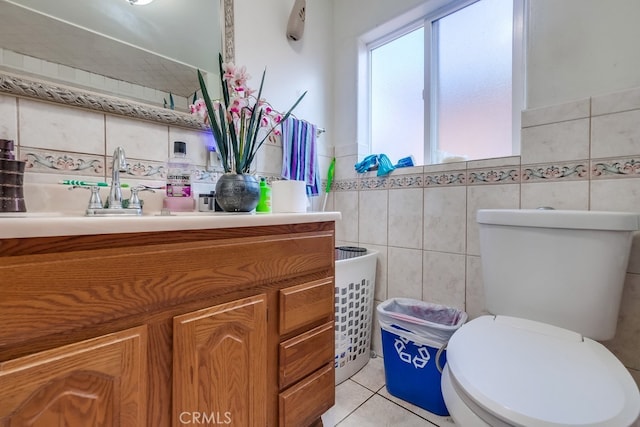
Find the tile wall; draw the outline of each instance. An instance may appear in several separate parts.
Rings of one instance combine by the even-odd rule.
[[[192,160],[195,169],[194,192],[207,193],[215,188],[215,183],[221,172],[220,167],[210,161],[208,148],[213,142],[210,132],[178,127],[76,108],[65,105],[45,102],[0,94],[0,138],[14,140],[16,144],[16,154],[19,159],[26,161],[25,180],[25,199],[28,211],[69,211],[82,212],[86,207],[89,194],[81,190],[69,192],[67,188],[56,183],[63,179],[71,179],[110,182],[112,154],[118,145],[124,148],[129,167],[127,171],[120,174],[122,182],[163,186],[166,176],[166,160],[173,152],[173,142],[177,140],[187,142],[187,155]],[[263,145],[256,162],[256,174],[267,177],[269,181],[280,177],[282,166],[282,146],[279,139],[271,139]],[[164,194],[162,190],[153,194],[147,192],[139,194],[149,210],[160,210]],[[333,149],[326,146],[326,141],[320,139],[318,144],[321,170],[326,171]],[[321,197],[312,198],[311,210],[321,207]],[[108,190],[102,190],[103,199]]]
[[[89,196],[81,190],[70,192],[65,187],[55,184],[61,179],[72,179],[98,181],[110,181],[112,155],[117,145],[124,148],[129,167],[127,171],[120,174],[122,182],[135,183],[141,182],[151,185],[163,185],[166,177],[166,160],[173,151],[173,141],[179,140],[187,142],[187,153],[195,164],[198,187],[205,193],[213,188],[215,174],[207,168],[208,146],[212,143],[209,134],[205,132],[144,121],[51,103],[0,94],[0,138],[15,140],[17,158],[26,161],[25,176],[25,200],[29,211],[46,210],[83,211]],[[162,191],[153,195],[141,192],[141,198],[161,203]],[[54,206],[47,206],[47,202],[59,202]]]
[[[337,225],[337,243],[362,246],[379,251],[375,297],[377,303],[393,297],[408,297],[465,309],[472,319],[485,312],[481,273],[479,246],[475,213],[479,208],[533,208],[547,205],[559,209],[640,211],[640,89],[632,90],[524,112],[522,116],[522,147],[520,156],[400,169],[382,178],[372,172],[350,178],[343,175],[334,182],[335,209],[342,211],[342,219]],[[640,235],[634,239],[616,337],[604,344],[618,356],[640,385],[640,283]],[[337,149],[338,165],[345,170],[357,162],[357,155]],[[374,351],[381,352],[379,328],[374,318]]]

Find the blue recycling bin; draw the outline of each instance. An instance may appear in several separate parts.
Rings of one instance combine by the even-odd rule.
[[[449,416],[441,391],[441,370],[446,362],[446,345],[452,334],[466,322],[467,314],[463,311],[453,308],[408,298],[394,298],[381,303],[377,308],[382,337],[383,357],[387,390],[390,394],[440,416]]]

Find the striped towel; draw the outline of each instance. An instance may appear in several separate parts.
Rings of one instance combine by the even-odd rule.
[[[286,179],[306,181],[307,187],[307,195],[311,196],[315,196],[319,195],[319,172],[316,142],[317,138],[317,126],[310,123],[291,117],[289,117],[282,125],[283,164],[282,169],[282,177]]]

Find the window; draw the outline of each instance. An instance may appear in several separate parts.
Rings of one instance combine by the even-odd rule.
[[[415,23],[367,44],[369,77],[369,134],[371,153],[386,153],[393,163],[411,154],[417,164],[430,164],[462,159],[478,159],[507,156],[519,153],[520,112],[522,105],[522,80],[520,71],[522,30],[521,20],[523,0],[451,1],[448,8],[428,15]]]
[[[421,26],[402,36],[371,50],[370,57],[371,101],[371,133],[372,153],[385,153],[394,162],[403,157],[413,155],[415,160],[421,161],[424,156],[424,102],[423,97],[424,65],[424,27]],[[406,150],[411,147],[410,153]]]

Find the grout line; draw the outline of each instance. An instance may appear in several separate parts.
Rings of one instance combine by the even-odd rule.
[[[591,198],[592,188],[592,166],[593,162],[592,153],[593,148],[592,145],[592,138],[593,106],[593,98],[591,96],[589,104],[589,115],[588,138],[588,150],[587,169],[588,167],[587,180],[588,184],[587,185],[587,209],[590,210],[592,209],[592,202]]]
[[[361,383],[356,380],[352,377],[350,378],[348,378],[357,384],[370,391],[373,393],[376,393],[383,389],[385,386],[384,384],[380,387],[376,389],[373,389],[364,384]]]
[[[377,393],[375,394],[385,399],[395,405],[412,414],[415,415],[420,418],[437,427],[438,427],[438,425],[427,419],[415,412],[397,403],[385,396]]]
[[[371,395],[355,408],[345,416],[342,420],[338,421],[335,425],[336,427],[338,426],[345,421],[355,412],[369,400],[375,396],[376,394],[377,393],[372,393]]]
[[[376,395],[385,399],[395,405],[399,407],[404,411],[408,413],[412,414],[426,421],[431,425],[438,427],[440,426],[434,421],[429,419],[393,400],[387,396],[380,393],[386,386],[386,380],[381,386],[377,388],[377,391],[372,391],[372,389],[359,382],[354,379],[354,375],[346,381],[352,381],[356,384],[364,388],[372,393],[372,394],[340,420],[336,420],[335,426],[338,426],[345,421],[363,405],[369,400]]]

